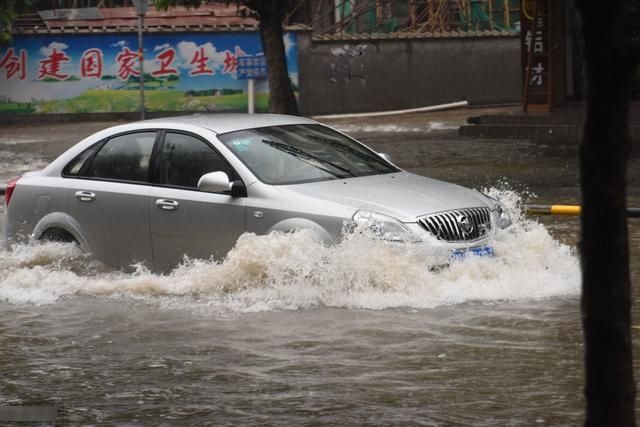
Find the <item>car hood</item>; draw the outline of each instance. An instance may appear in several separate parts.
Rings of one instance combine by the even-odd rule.
[[[417,217],[427,214],[456,209],[475,207],[488,207],[493,208],[493,203],[488,198],[477,191],[453,184],[405,172],[293,185],[277,187],[279,190],[297,197],[302,202],[305,197],[323,200],[333,204],[338,204],[358,210],[370,210],[394,217],[404,222],[415,222]]]

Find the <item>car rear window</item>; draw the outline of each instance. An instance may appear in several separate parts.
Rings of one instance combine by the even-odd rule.
[[[86,150],[69,163],[63,171],[63,175],[133,182],[148,182],[149,166],[157,132],[146,131],[115,136],[104,143],[99,143]]]

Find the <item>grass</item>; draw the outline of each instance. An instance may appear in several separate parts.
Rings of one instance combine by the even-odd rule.
[[[32,113],[36,110],[33,104],[27,103],[5,102],[0,102],[0,114],[25,114]]]
[[[124,112],[139,111],[139,90],[90,90],[76,97],[63,100],[44,101],[36,104],[35,111],[42,113],[76,113],[99,112]],[[223,110],[246,111],[247,107],[247,96],[243,94],[235,94],[231,95],[194,97],[186,96],[184,92],[173,90],[151,90],[145,92],[145,105],[148,111],[210,111]],[[268,93],[257,93],[256,98],[256,111],[267,111],[268,103]],[[0,113],[9,112],[1,109]]]

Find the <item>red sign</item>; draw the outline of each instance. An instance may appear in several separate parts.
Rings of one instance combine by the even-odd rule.
[[[189,75],[194,76],[206,74],[212,75],[215,73],[214,70],[207,66],[207,64],[210,59],[205,52],[204,47],[200,46],[198,50],[195,52],[190,64],[197,66],[189,72]]]
[[[40,66],[39,71],[38,80],[41,80],[47,77],[53,78],[59,80],[64,80],[69,76],[66,74],[61,74],[61,64],[64,62],[70,62],[70,58],[63,51],[59,51],[55,48],[53,48],[51,53],[44,59],[39,61]]]
[[[169,48],[156,55],[155,59],[159,62],[160,68],[150,73],[154,76],[177,75],[179,74],[176,68],[171,68],[171,64],[172,64],[175,58],[176,51],[172,48]]]
[[[130,76],[139,76],[140,74],[139,69],[134,68],[139,62],[139,53],[132,51],[127,47],[125,46],[122,50],[116,57],[116,61],[118,64],[118,77],[122,80],[128,80]]]
[[[5,54],[0,60],[0,69],[5,69],[5,75],[7,79],[12,79],[17,73],[17,78],[21,80],[25,80],[26,76],[26,61],[27,55],[25,50],[21,48],[19,55],[16,55],[13,48],[9,48],[5,53]]]
[[[235,50],[235,55],[229,51],[225,51],[226,58],[223,62],[223,68],[222,73],[225,74],[232,73],[236,71],[238,63],[237,58],[242,56],[246,56],[246,53],[236,45]]]
[[[85,50],[81,58],[81,76],[84,78],[101,78],[103,70],[103,56],[101,50],[96,48]]]

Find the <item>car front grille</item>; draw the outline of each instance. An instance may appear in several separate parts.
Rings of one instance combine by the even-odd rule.
[[[421,226],[440,240],[448,242],[467,242],[477,240],[483,237],[489,233],[491,229],[491,214],[489,208],[468,208],[458,210],[442,212],[428,215],[418,218],[418,221]]]

